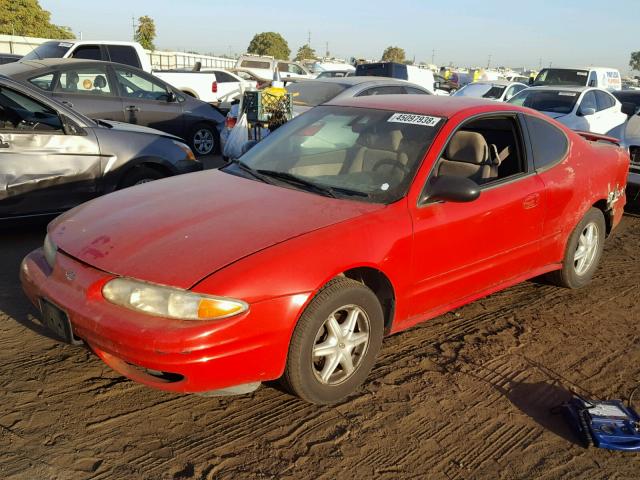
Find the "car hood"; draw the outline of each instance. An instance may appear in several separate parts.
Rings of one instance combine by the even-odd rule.
[[[49,235],[60,250],[96,268],[114,274],[182,288],[189,288],[208,275],[244,257],[289,239],[384,207],[383,205],[326,197],[311,193],[263,183],[215,170],[211,170],[152,182],[113,193],[86,203],[60,216],[49,225]]]
[[[108,128],[112,130],[127,132],[148,134],[159,135],[165,137],[182,141],[180,138],[170,134],[148,127],[122,122],[115,121],[111,120],[101,120],[95,120],[101,128]],[[104,124],[111,125],[108,127]]]
[[[620,138],[627,147],[633,145],[640,145],[640,116],[634,115],[626,122],[619,127],[619,132],[615,128],[612,132],[613,136]]]

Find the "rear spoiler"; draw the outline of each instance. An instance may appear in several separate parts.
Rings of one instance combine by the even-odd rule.
[[[576,131],[578,134],[587,140],[596,142],[603,141],[611,143],[617,146],[620,146],[620,140],[613,137],[608,136],[595,133],[591,132],[581,131]]]

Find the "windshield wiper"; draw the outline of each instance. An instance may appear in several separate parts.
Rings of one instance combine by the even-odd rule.
[[[295,175],[288,172],[284,172],[269,170],[264,170],[260,169],[256,171],[261,174],[281,180],[291,184],[304,187],[325,195],[336,198],[338,193],[350,196],[360,196],[368,198],[369,194],[355,190],[347,189],[349,188],[336,187],[318,184],[301,177]]]
[[[250,167],[246,164],[237,159],[232,159],[230,164],[236,165],[244,172],[248,173],[253,177],[265,183],[271,184],[272,182],[268,180],[266,176]]]

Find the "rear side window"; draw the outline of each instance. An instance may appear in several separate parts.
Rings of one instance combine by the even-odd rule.
[[[229,74],[225,72],[219,71],[214,71],[217,83],[229,83],[238,82],[238,79],[235,78]]]
[[[141,64],[136,51],[133,47],[124,45],[108,45],[107,48],[111,61],[114,62],[128,65],[140,68]]]
[[[430,94],[426,91],[421,90],[416,88],[410,87],[405,87],[407,94],[427,95],[429,95]]]
[[[379,86],[381,87],[376,87],[365,90],[357,96],[372,96],[378,95],[401,94],[405,94],[406,92],[402,86]]]
[[[113,89],[111,84],[105,67],[101,65],[93,67],[71,68],[66,69],[61,72],[56,91],[65,93],[95,95],[113,95]]]
[[[86,45],[84,46],[80,46],[73,51],[72,56],[74,58],[86,59],[93,60],[102,60],[102,57],[100,47],[95,45]]]
[[[613,97],[605,92],[599,91],[595,91],[597,106],[598,111],[604,110],[612,107],[615,105],[615,101]]]
[[[526,115],[525,117],[528,128],[533,154],[534,165],[536,170],[543,170],[552,166],[563,160],[567,154],[569,145],[567,137],[561,130],[544,120],[532,116]]]

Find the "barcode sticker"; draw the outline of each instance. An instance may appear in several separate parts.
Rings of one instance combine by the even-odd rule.
[[[402,113],[394,113],[388,120],[388,122],[395,123],[401,123],[418,125],[430,127],[433,127],[437,125],[442,118],[437,117],[421,115]]]

